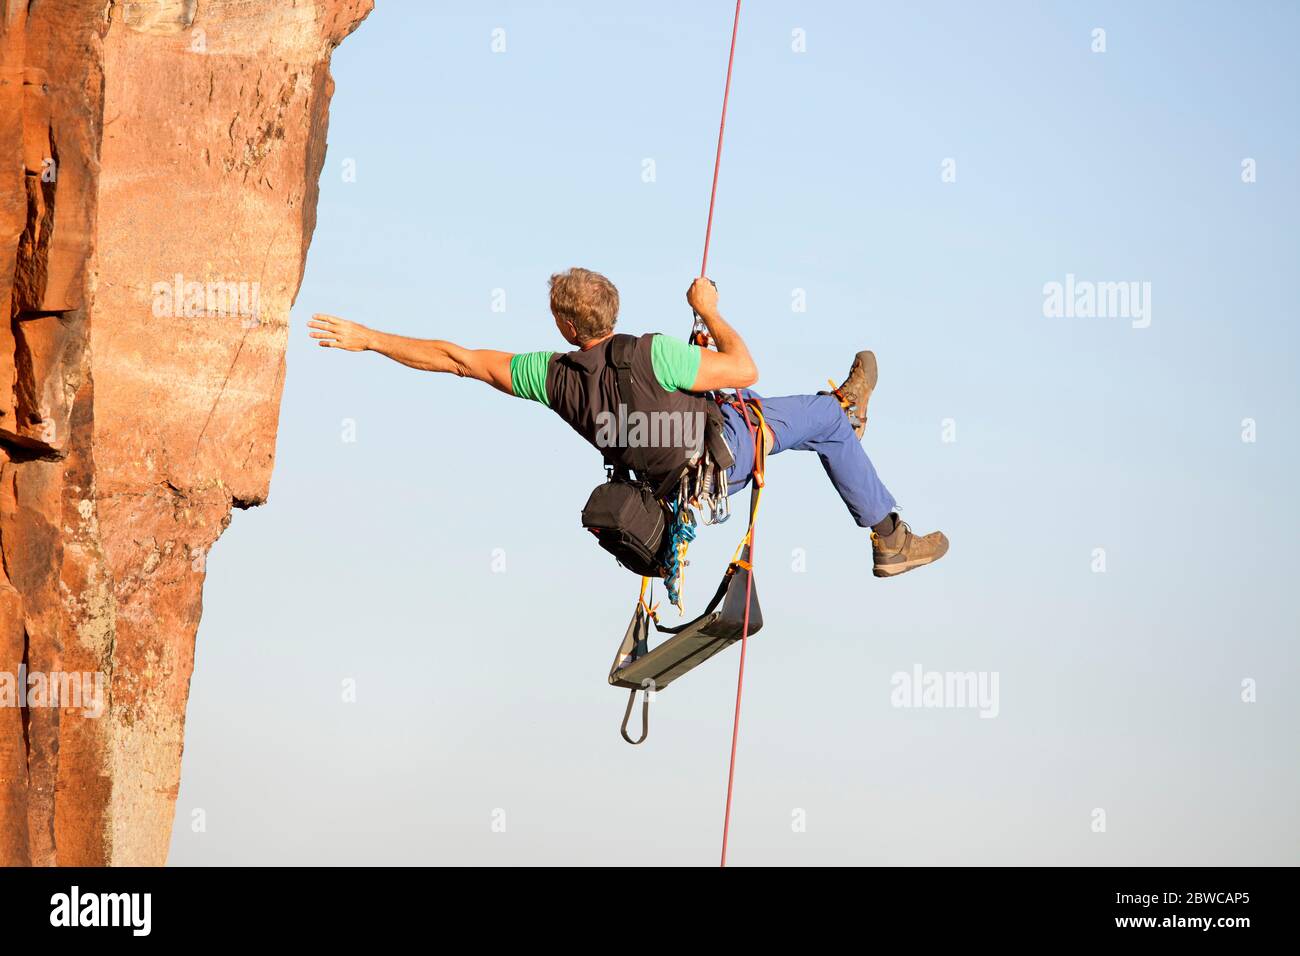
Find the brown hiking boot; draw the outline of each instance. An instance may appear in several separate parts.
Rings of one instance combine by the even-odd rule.
[[[819,394],[833,394],[840,402],[854,429],[856,436],[861,439],[866,428],[868,400],[877,383],[878,373],[876,357],[872,351],[865,350],[857,353],[848,375],[842,384],[830,392],[819,392]]]
[[[895,528],[888,536],[872,531],[872,542],[874,562],[873,574],[877,577],[895,576],[938,560],[948,551],[949,543],[943,532],[934,532],[922,537],[915,536],[907,524],[895,516]]]

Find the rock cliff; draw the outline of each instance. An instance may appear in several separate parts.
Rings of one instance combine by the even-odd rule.
[[[265,502],[273,463],[289,310],[301,281],[325,152],[332,51],[372,9],[370,0],[0,0],[0,304],[9,316],[0,331],[0,861],[7,865],[144,865],[165,863],[179,782],[185,713],[208,549],[230,521],[231,510]]]

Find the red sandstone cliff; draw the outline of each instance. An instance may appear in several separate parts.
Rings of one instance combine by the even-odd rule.
[[[314,219],[332,83],[327,69],[332,51],[372,9],[370,0],[0,0],[0,302],[9,318],[0,331],[0,752],[0,864],[162,864],[166,858],[179,780],[184,721],[207,551],[229,522],[232,509],[265,501],[273,462],[289,309],[299,287]],[[66,681],[80,674],[103,674],[103,714],[85,699],[77,707],[15,706],[14,694],[32,693],[31,675],[64,675],[63,704],[74,689]]]

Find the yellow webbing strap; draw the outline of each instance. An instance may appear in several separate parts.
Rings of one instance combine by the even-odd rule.
[[[657,623],[659,620],[657,613],[658,604],[651,605],[646,599],[646,593],[651,581],[649,577],[643,576],[641,586],[638,602],[640,606],[644,607],[649,617]]]
[[[847,400],[842,393],[840,387],[835,384],[834,380],[828,378],[828,383],[831,389],[831,393],[839,401],[841,408],[847,411],[852,403]]]
[[[754,487],[749,523],[745,534],[738,545],[732,559],[732,563],[738,563],[743,550],[751,541],[762,492],[765,485],[765,463],[767,451],[767,430],[760,403],[754,402],[749,406],[757,418],[757,423],[754,435],[755,445],[755,462],[753,472]]]

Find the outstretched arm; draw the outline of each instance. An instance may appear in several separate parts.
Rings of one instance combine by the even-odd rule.
[[[718,350],[702,349],[699,369],[691,390],[699,392],[752,386],[758,379],[758,370],[741,336],[723,318],[718,310],[717,290],[708,279],[701,277],[693,282],[687,294],[688,302],[705,324]]]
[[[374,351],[406,366],[426,371],[445,372],[486,382],[501,391],[512,395],[510,365],[512,353],[500,351],[467,349],[447,341],[410,338],[386,333],[332,315],[316,314],[307,326],[313,330],[311,337],[318,340],[320,346],[354,352]]]

